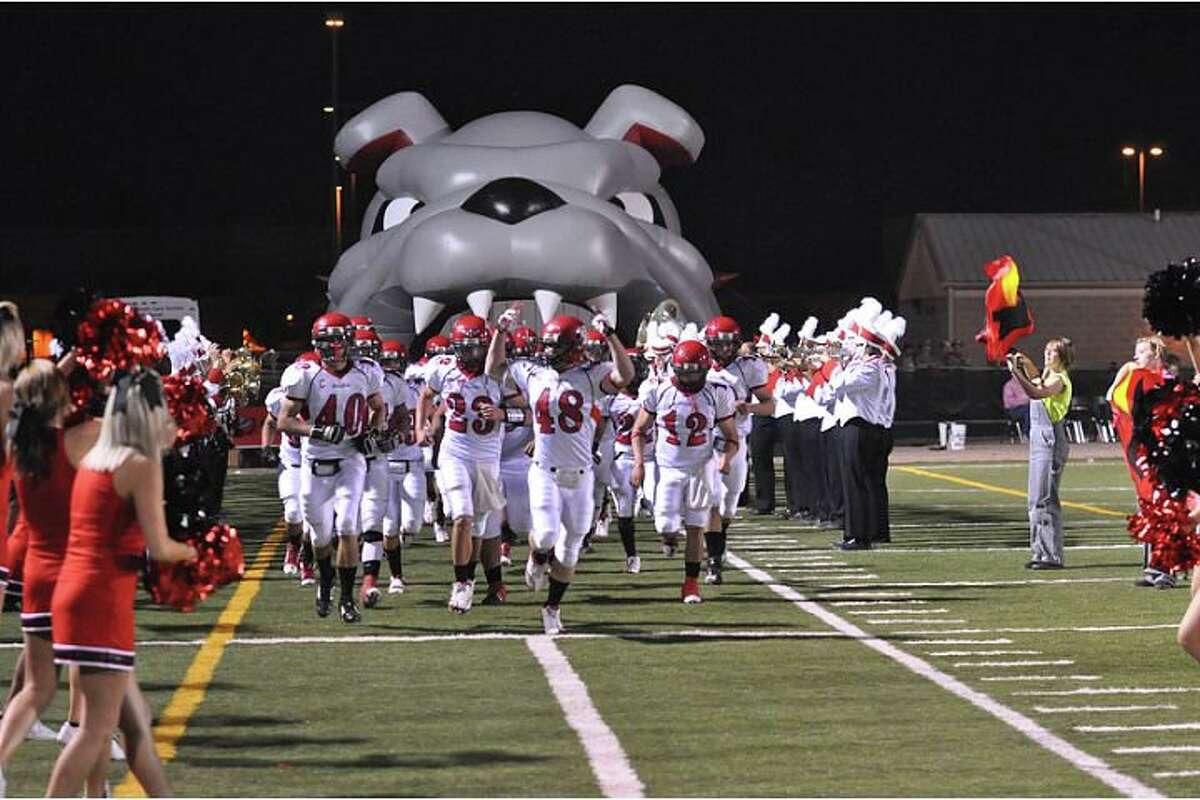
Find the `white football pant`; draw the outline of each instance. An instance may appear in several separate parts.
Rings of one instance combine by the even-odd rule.
[[[675,534],[683,531],[685,527],[706,527],[713,501],[709,477],[711,460],[692,467],[684,468],[660,466],[654,503],[655,529],[661,534]]]
[[[591,468],[572,468],[553,471],[534,465],[528,472],[529,498],[532,520],[530,542],[533,549],[543,552],[553,549],[557,560],[565,567],[574,568],[577,563],[584,536],[591,530],[594,510],[593,472]]]
[[[383,520],[383,532],[385,537],[394,538],[402,533],[412,535],[418,533],[422,525],[427,497],[427,481],[423,463],[419,461],[388,461],[388,482],[389,486],[387,510]]]
[[[506,500],[504,515],[510,530],[519,533],[528,533],[532,527],[529,487],[529,477],[532,460],[528,458],[501,461],[500,476]]]
[[[304,519],[311,528],[314,547],[321,548],[329,545],[335,533],[334,527],[336,518],[336,534],[340,537],[353,537],[358,535],[359,510],[366,474],[365,458],[360,453],[338,460],[338,471],[331,475],[317,475],[312,472],[315,465],[319,470],[324,468],[306,460],[302,463],[300,503]]]

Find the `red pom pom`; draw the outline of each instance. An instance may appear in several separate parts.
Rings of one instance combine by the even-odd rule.
[[[168,563],[153,562],[148,566],[147,583],[153,601],[189,612],[220,587],[241,579],[245,569],[242,543],[234,527],[218,524],[186,541],[197,548],[197,558],[193,561]]]
[[[184,444],[214,432],[217,426],[212,416],[211,411],[203,381],[197,373],[186,370],[162,378],[163,388],[169,412],[178,426],[176,444]]]
[[[1128,530],[1135,539],[1150,546],[1152,553],[1150,563],[1167,572],[1187,571],[1200,562],[1200,536],[1197,532],[1197,522],[1190,517],[1188,500],[1184,499],[1174,499],[1163,489],[1157,488],[1150,500],[1139,499],[1139,513],[1128,518]]]
[[[78,326],[76,351],[78,361],[94,379],[103,383],[109,381],[116,372],[129,370],[138,365],[154,368],[164,355],[165,351],[158,326],[150,317],[139,315],[133,307],[119,300],[110,298],[96,301]]]

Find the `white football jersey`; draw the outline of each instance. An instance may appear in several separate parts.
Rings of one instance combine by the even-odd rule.
[[[284,464],[294,467],[300,465],[301,455],[301,437],[295,434],[284,433],[280,431],[279,457]],[[277,421],[280,417],[282,403],[287,393],[281,385],[270,390],[265,400],[266,409],[268,414]]]
[[[655,447],[656,462],[661,466],[676,468],[690,468],[705,463],[713,454],[712,429],[721,421],[732,418],[734,413],[734,396],[728,386],[710,381],[694,394],[683,393],[672,380],[657,383],[643,400],[643,408],[655,416],[655,423],[658,429]]]
[[[406,437],[400,438],[397,447],[387,455],[388,461],[418,461],[422,459],[421,449],[416,445],[415,424],[416,407],[418,400],[417,391],[410,382],[406,380],[398,373],[384,371],[384,398],[388,408],[388,429],[394,432],[399,430],[401,421],[401,413],[408,418],[408,433]]]
[[[736,399],[750,403],[757,402],[752,391],[767,386],[769,369],[763,360],[756,356],[738,356],[725,367],[714,364],[709,373],[710,380],[716,380],[725,383],[733,390]],[[752,427],[752,414],[736,417],[737,430],[742,439],[748,437]]]
[[[593,443],[596,425],[600,415],[598,404],[604,395],[601,384],[612,372],[612,363],[574,365],[564,372],[529,361],[519,361],[509,365],[509,374],[517,388],[525,395],[534,414],[533,427],[535,447],[534,458],[539,465],[548,468],[585,468],[593,466]]]
[[[618,457],[625,454],[632,455],[632,432],[638,413],[642,406],[642,402],[639,398],[623,392],[613,396],[610,406],[610,421],[615,433],[614,452]],[[654,434],[655,428],[652,423],[642,434],[644,442],[644,457],[646,461],[654,461]]]
[[[336,459],[351,456],[359,452],[351,439],[367,432],[370,415],[368,398],[381,392],[382,372],[377,363],[368,359],[351,361],[343,373],[335,374],[324,366],[309,361],[295,362],[285,370],[280,384],[288,398],[301,402],[303,415],[315,428],[337,423],[343,427],[346,436],[337,445],[307,437],[302,439],[302,454],[305,459]]]
[[[430,361],[431,368],[427,373],[426,386],[440,397],[445,410],[445,427],[439,452],[464,461],[498,462],[500,458],[503,424],[483,417],[480,412],[487,406],[501,406],[502,384],[485,374],[469,376],[458,368],[456,360],[452,358],[448,361]]]

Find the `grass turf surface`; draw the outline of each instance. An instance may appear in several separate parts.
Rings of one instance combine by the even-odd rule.
[[[562,611],[567,630],[601,637],[557,640],[651,795],[1111,796],[1116,792],[996,719],[809,615],[737,570],[727,569],[725,586],[705,588],[700,607],[679,603],[682,560],[662,558],[648,521],[638,525],[644,572],[627,577],[618,537],[601,540],[584,561]],[[832,533],[760,517],[739,518],[731,530],[730,550],[822,606],[1029,717],[1077,747],[1167,795],[1197,795],[1197,778],[1155,776],[1188,769],[1189,753],[1113,753],[1122,748],[1200,745],[1200,732],[1187,729],[1099,731],[1090,728],[1200,722],[1200,693],[1194,665],[1173,642],[1188,593],[1134,588],[1141,561],[1118,516],[1067,508],[1067,570],[1051,572],[1024,571],[1027,537],[1022,498],[892,468],[893,544],[870,552],[842,553],[829,549]],[[167,769],[181,795],[321,795],[590,796],[600,793],[586,755],[522,638],[499,640],[230,644]],[[445,609],[451,576],[446,546],[433,544],[427,532],[407,552],[408,594],[386,599],[353,628],[312,614],[312,594],[273,566],[236,633],[239,640],[283,637],[412,636],[499,632],[540,634],[540,599],[520,585],[519,564],[509,571],[510,604],[453,617]],[[273,475],[244,473],[230,478],[226,505],[248,544],[248,563],[277,522]],[[1064,478],[1063,499],[1123,514],[1134,502],[1124,467],[1117,462],[1070,463]],[[207,636],[233,592],[227,589],[190,615],[139,607],[139,641],[200,641]],[[157,713],[165,707],[200,646],[140,645],[138,676]],[[10,794],[41,794],[58,745],[29,742],[8,770]],[[938,474],[1022,492],[1024,464],[921,466]],[[1135,687],[1193,689],[1176,693],[1044,695],[1036,692]],[[1134,704],[1176,706],[1142,711],[1068,710]],[[724,638],[671,636],[694,629],[729,634]],[[64,691],[44,719],[62,720]],[[1013,661],[1071,662],[1022,666],[988,665]],[[9,648],[0,652],[6,670],[16,654]],[[14,641],[15,614],[5,624]]]

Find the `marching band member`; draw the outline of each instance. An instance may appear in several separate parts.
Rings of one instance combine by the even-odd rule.
[[[85,706],[81,728],[58,756],[47,791],[51,797],[78,796],[86,777],[109,752],[113,728],[129,713],[145,715],[144,708],[130,710],[126,701],[134,696],[134,601],[138,580],[138,565],[147,549],[151,558],[165,563],[195,558],[195,548],[168,537],[163,504],[163,479],[160,454],[172,445],[178,429],[166,410],[159,375],[149,370],[121,377],[109,397],[95,445],[81,458],[71,493],[69,534],[50,605],[55,664],[80,666],[79,683]],[[132,766],[154,749],[147,735],[142,742],[128,742]],[[159,785],[145,785],[154,794],[169,791],[164,777]],[[77,442],[68,443],[64,438],[63,452],[69,459]]]
[[[584,538],[592,528],[594,507],[593,462],[597,404],[603,395],[614,394],[633,377],[633,367],[624,348],[603,314],[595,313],[591,324],[606,337],[611,360],[594,365],[582,357],[583,322],[574,316],[558,315],[545,324],[541,333],[544,364],[523,361],[508,365],[508,374],[528,402],[533,415],[534,455],[528,474],[532,526],[529,539],[530,551],[525,570],[526,585],[538,591],[549,581],[548,597],[541,611],[545,634],[555,635],[563,631],[560,606],[575,571]],[[488,356],[489,367],[502,368],[507,364],[502,329],[494,334]],[[507,310],[498,324],[503,328],[515,319],[515,309]],[[512,409],[524,418],[525,409]]]
[[[711,358],[707,348],[699,341],[683,340],[674,349],[671,363],[673,376],[660,382],[646,395],[631,435],[634,455],[633,483],[640,486],[645,474],[645,446],[642,433],[650,425],[656,425],[655,458],[659,473],[659,481],[655,496],[655,525],[664,542],[665,553],[672,553],[680,536],[686,533],[685,576],[681,589],[682,602],[692,604],[701,602],[699,581],[703,543],[701,535],[710,517],[713,488],[708,474],[713,451],[711,428],[718,427],[726,443],[717,468],[721,475],[727,473],[740,442],[734,418],[735,404],[733,393],[727,385],[708,379]]]
[[[312,346],[320,356],[320,363],[296,361],[285,370],[281,382],[286,392],[278,423],[281,431],[302,436],[301,509],[312,535],[319,578],[314,610],[320,618],[327,617],[331,611],[334,576],[334,537],[339,540],[336,555],[337,576],[340,584],[339,615],[344,624],[358,623],[362,618],[353,594],[358,562],[359,513],[366,472],[365,453],[377,454],[376,434],[386,422],[381,386],[382,372],[375,363],[360,363],[350,354],[351,321],[341,313],[331,312],[318,317],[312,327]]]
[[[418,405],[416,425],[419,444],[424,441],[433,398],[440,394],[446,412],[445,430],[438,455],[437,481],[451,524],[451,558],[455,576],[447,608],[454,613],[467,613],[473,606],[476,564],[482,562],[491,586],[499,566],[499,526],[488,526],[488,515],[499,512],[505,502],[500,485],[499,472],[502,438],[502,369],[489,369],[485,361],[488,351],[488,324],[477,315],[463,314],[452,327],[453,362],[432,363]]]

